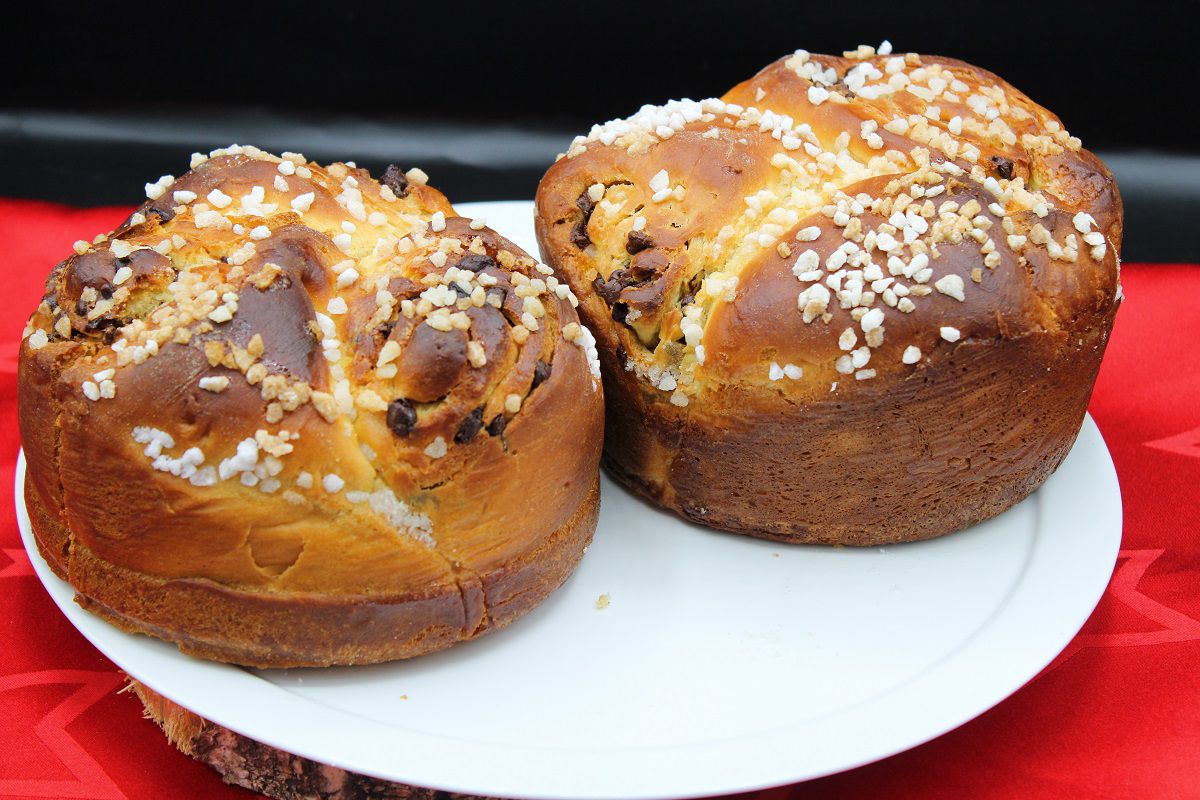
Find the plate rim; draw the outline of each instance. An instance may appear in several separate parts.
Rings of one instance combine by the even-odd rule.
[[[936,662],[879,698],[864,701],[861,706],[889,708],[892,715],[919,714],[923,724],[913,726],[905,736],[863,732],[864,743],[855,756],[830,757],[824,768],[790,769],[775,755],[765,758],[746,745],[770,736],[775,749],[797,744],[783,739],[824,720],[805,720],[780,729],[747,733],[713,742],[688,743],[671,748],[559,749],[466,741],[428,732],[399,729],[306,699],[241,668],[194,659],[161,642],[119,631],[73,602],[74,590],[53,575],[34,544],[24,501],[25,458],[19,451],[14,480],[14,503],[23,544],[42,584],[75,628],[131,677],[205,718],[268,745],[307,758],[387,780],[462,793],[536,800],[660,799],[725,795],[796,783],[847,770],[911,749],[957,728],[1003,701],[1036,677],[1066,647],[1091,614],[1106,589],[1119,555],[1123,521],[1120,488],[1111,455],[1092,417],[1086,414],[1077,438],[1060,468],[1022,504],[1034,503],[1038,531],[1055,526],[1054,516],[1072,512],[1082,515],[1072,523],[1094,532],[1085,551],[1056,552],[1066,546],[1062,536],[1035,536],[1023,570],[987,620]],[[1032,589],[1047,583],[1052,586],[1065,568],[1075,574],[1075,594],[1059,599],[1063,618],[1036,631],[1036,658],[1027,653],[1018,665],[1005,658],[1004,644],[1018,635],[1026,645],[1030,634],[1021,613],[1038,612],[1031,618],[1047,621]],[[298,740],[313,705],[350,721],[359,732],[354,743],[367,746],[353,753],[347,742],[333,755],[310,734]],[[581,774],[596,779],[594,758],[607,759],[620,751],[636,767],[637,779],[621,775],[579,786]],[[1058,486],[1065,483],[1063,467],[1090,478],[1093,489],[1085,503],[1061,503]],[[225,680],[225,689],[209,698],[189,696],[183,681],[159,670],[165,667],[196,677]],[[380,770],[380,758],[388,755],[380,742],[370,740],[374,732],[386,732],[394,747],[413,745],[411,764]],[[458,204],[459,209],[479,214],[528,207],[529,200]],[[519,753],[544,756],[535,770],[502,763]],[[746,758],[737,769],[714,769],[715,764],[728,764],[734,744]],[[676,751],[672,769],[646,754]],[[835,732],[855,707],[834,711],[843,721],[828,723]],[[466,777],[452,767],[471,762],[476,774]],[[680,770],[678,754],[687,752],[688,771]],[[949,685],[932,692],[932,685],[949,678]],[[450,756],[437,750],[448,746],[455,751]],[[964,669],[976,680],[960,680]],[[277,691],[263,693],[264,683]],[[244,713],[248,701],[255,712]]]

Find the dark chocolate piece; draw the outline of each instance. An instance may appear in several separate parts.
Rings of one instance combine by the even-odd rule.
[[[630,231],[627,238],[626,249],[627,253],[633,255],[654,246],[652,241],[648,235],[643,231]]]
[[[593,288],[597,294],[607,303],[611,305],[616,301],[622,286],[616,281],[606,280],[598,275],[593,282]]]
[[[404,171],[394,164],[389,164],[382,175],[381,183],[389,187],[396,196],[402,198],[408,195],[408,180]]]
[[[477,408],[465,417],[454,437],[454,441],[459,444],[463,444],[475,438],[482,426],[483,406]]]
[[[580,250],[584,249],[591,244],[587,229],[588,223],[596,205],[586,190],[579,195],[576,202],[577,206],[582,213],[582,217],[572,230],[570,240]]]
[[[459,260],[456,265],[460,269],[466,270],[477,273],[487,268],[498,266],[496,261],[487,255],[469,254]]]
[[[1013,177],[1014,162],[1010,159],[999,156],[992,156],[990,159],[996,170],[999,177],[1006,180],[1011,180]]]
[[[551,364],[540,360],[535,365],[530,391],[531,392],[535,389],[549,377],[551,372]]]
[[[389,404],[386,417],[388,426],[397,437],[407,437],[417,423],[417,414],[411,403],[407,399],[399,398]]]
[[[487,431],[490,436],[500,436],[505,430],[507,423],[507,417],[502,413],[493,418],[494,419],[487,425]]]

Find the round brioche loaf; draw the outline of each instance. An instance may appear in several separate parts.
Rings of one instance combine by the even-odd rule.
[[[530,610],[567,579],[589,542],[597,521],[602,402],[593,339],[577,320],[574,295],[531,258],[476,220],[461,218],[419,170],[388,169],[380,183],[351,163],[320,167],[293,153],[280,157],[236,146],[193,158],[191,173],[146,185],[150,200],[111,234],[83,243],[49,275],[45,298],[27,326],[19,362],[20,427],[28,463],[26,502],[40,550],[56,573],[74,586],[79,603],[124,629],[163,638],[200,657],[264,667],[370,663],[424,654],[499,628]]]
[[[576,139],[542,179],[537,196],[537,229],[543,256],[581,298],[580,314],[598,338],[607,405],[604,462],[614,476],[657,503],[708,526],[786,541],[865,545],[936,537],[998,514],[1033,492],[1061,462],[1077,436],[1120,297],[1118,256],[1123,212],[1113,176],[1047,111],[993,74],[953,59],[890,53],[890,46],[825,57],[798,50],[716,99],[644,107],[632,118],[609,122]]]

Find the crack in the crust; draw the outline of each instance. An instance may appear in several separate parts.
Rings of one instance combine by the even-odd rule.
[[[445,557],[439,551],[438,555],[445,558],[452,571],[460,597],[460,601],[462,605],[464,623],[462,631],[462,640],[468,640],[491,627],[490,611],[488,607],[486,590],[482,580],[477,573],[454,561]],[[480,612],[479,619],[468,629],[468,625],[472,623],[470,616],[470,604],[467,587],[463,582],[464,575],[475,582],[478,589]]]
[[[478,574],[463,565],[445,552],[437,536],[437,531],[432,531],[432,545],[427,545],[426,550],[443,564],[452,579],[459,597],[463,621],[460,633],[460,640],[468,640],[490,626],[490,614],[487,604],[486,592]],[[372,470],[373,476],[373,484],[385,486],[395,494],[395,490],[382,476],[376,461],[378,455],[370,456],[366,453],[362,453],[361,442],[356,425],[351,423],[349,427],[351,435],[359,446],[358,450]],[[481,614],[477,622],[472,621],[470,611],[471,606],[468,585],[472,579],[478,587]],[[463,461],[443,479],[442,483],[448,482],[459,476],[468,466],[467,462]]]
[[[433,531],[431,537],[432,544],[426,546],[426,550],[443,564],[452,579],[459,597],[463,623],[460,630],[460,641],[469,640],[490,625],[490,617],[486,595],[482,582],[478,575],[444,552],[437,536],[437,531]],[[395,488],[382,477],[380,468],[377,463],[378,454],[363,452],[362,441],[359,435],[357,425],[352,422],[347,426],[357,448],[372,471],[372,484],[386,487],[395,494]],[[481,613],[479,621],[473,623],[470,613],[469,589],[464,579],[475,581],[479,588],[479,599]],[[467,461],[463,461],[439,482],[445,483],[457,478],[468,466]],[[495,387],[489,390],[489,395],[494,391]],[[422,492],[427,489],[422,485]]]
[[[558,352],[563,319],[565,300],[556,299],[552,306],[555,310],[553,317],[553,326],[545,325],[541,342],[550,344],[550,352],[544,354],[552,364]],[[381,471],[377,463],[378,455],[372,448],[369,452],[364,452],[356,423],[351,422],[350,429],[355,443],[373,472],[373,483],[384,486],[395,492],[394,487],[381,476]],[[423,493],[453,481],[466,471],[469,465],[466,461],[460,461],[452,470],[445,474],[434,484],[416,483]],[[477,407],[486,407],[499,391],[502,381],[494,381],[485,385]],[[520,322],[507,307],[501,306],[498,311],[510,327]],[[507,441],[502,432],[499,437],[503,456],[510,456]],[[514,357],[514,364],[519,361],[527,346],[522,344]],[[528,399],[536,387],[531,384],[522,399]],[[451,560],[446,559],[453,571],[460,567]],[[433,536],[435,553],[438,548],[436,530]],[[419,473],[419,469],[412,467],[408,471],[415,476]],[[459,580],[459,590],[465,601],[461,582]],[[488,609],[484,606],[484,619],[486,623]],[[469,446],[472,442],[464,442],[458,446]],[[544,319],[549,322],[552,315],[547,315]],[[475,580],[479,580],[477,575],[472,574]],[[459,575],[455,572],[457,582]]]

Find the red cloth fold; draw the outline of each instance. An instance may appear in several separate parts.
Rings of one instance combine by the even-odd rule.
[[[1200,265],[1127,265],[1122,273],[1126,295],[1090,407],[1117,464],[1124,505],[1124,543],[1113,580],[1095,613],[1067,650],[1036,679],[990,712],[923,746],[866,767],[808,783],[756,793],[762,800],[792,798],[1167,798],[1200,797],[1200,349],[1195,345],[1200,323]],[[10,495],[19,440],[16,423],[16,351],[26,319],[39,300],[49,268],[70,253],[73,241],[111,230],[128,209],[74,210],[46,203],[0,199],[0,250],[5,284],[0,300],[0,610],[0,798],[249,798],[249,792],[224,786],[214,772],[173,750],[153,723],[143,720],[136,696],[117,693],[124,682],[116,667],[84,640],[60,614],[36,578],[21,545]]]

